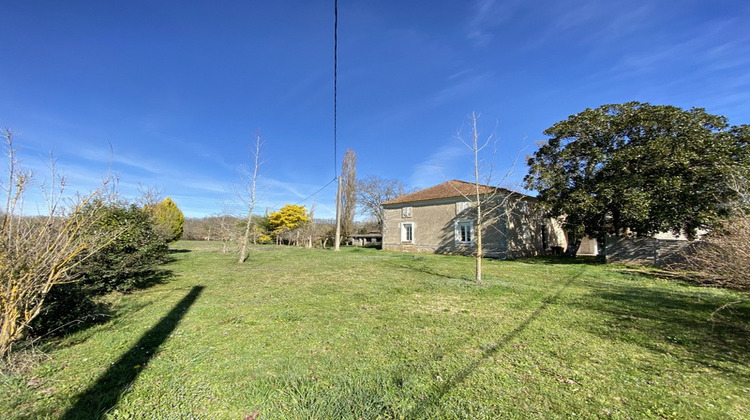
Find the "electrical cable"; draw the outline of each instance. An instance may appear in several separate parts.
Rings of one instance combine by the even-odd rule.
[[[299,201],[300,202],[295,203],[295,205],[298,205],[308,200],[317,194],[330,185],[337,180],[337,177],[334,177],[331,181],[313,193],[309,196],[304,199]]]
[[[334,0],[334,5],[334,94],[333,103],[334,107],[333,111],[334,129],[333,135],[334,149],[334,174],[336,177],[338,173],[337,168],[338,164],[337,163],[337,61],[338,39],[338,0]]]

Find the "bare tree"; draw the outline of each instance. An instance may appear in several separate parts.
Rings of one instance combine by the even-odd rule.
[[[139,183],[138,188],[139,196],[136,202],[139,205],[144,208],[153,208],[164,199],[164,189],[157,186],[145,186]]]
[[[481,158],[486,148],[491,145],[496,146],[497,141],[494,131],[484,139],[480,139],[480,133],[478,127],[479,113],[473,112],[469,116],[471,139],[467,140],[462,137],[460,131],[457,135],[458,140],[471,150],[473,159],[473,166],[472,171],[474,188],[472,194],[460,193],[473,205],[476,219],[475,234],[475,258],[476,262],[475,275],[475,282],[482,283],[482,261],[484,256],[483,241],[483,234],[489,226],[487,215],[495,214],[500,210],[508,217],[512,211],[514,190],[505,190],[498,187],[491,186],[495,181],[493,172],[494,168],[492,160],[486,161]],[[511,168],[503,175],[497,184],[503,184],[508,180],[517,161],[518,155]],[[497,148],[493,147],[492,158]],[[494,218],[489,219],[495,222]]]
[[[375,175],[370,175],[357,181],[357,198],[361,211],[373,217],[377,223],[378,229],[382,231],[384,216],[384,212],[382,203],[396,198],[405,194],[407,189],[401,181],[394,179],[387,179],[381,178]]]
[[[736,192],[736,199],[732,202],[725,204],[731,208],[732,216],[722,222],[700,240],[694,243],[684,255],[684,261],[673,264],[673,268],[686,269],[695,272],[702,283],[730,288],[750,292],[750,180],[748,176],[750,171],[746,168],[734,168],[729,170],[730,178],[728,185]]]
[[[347,149],[342,164],[342,215],[341,219],[342,231],[342,236],[345,238],[353,232],[355,211],[357,196],[356,165],[356,153],[351,149]]]
[[[24,337],[30,322],[40,314],[47,295],[53,286],[76,280],[73,273],[76,268],[120,236],[122,231],[108,232],[106,237],[96,234],[96,226],[105,213],[102,209],[113,200],[114,190],[108,176],[97,190],[87,195],[76,195],[67,206],[63,198],[66,179],[55,172],[53,158],[51,168],[52,179],[44,194],[47,206],[47,214],[39,216],[26,216],[23,210],[23,202],[31,187],[32,173],[19,167],[13,140],[14,134],[6,129],[3,134],[5,139],[8,162],[7,184],[2,186],[2,191],[5,195],[5,205],[0,226],[0,357],[8,354],[14,342]]]
[[[260,128],[256,132],[256,139],[254,149],[251,153],[253,164],[252,175],[248,170],[246,173],[249,183],[249,193],[248,212],[238,263],[242,263],[246,261],[247,257],[247,248],[251,233],[253,218],[253,213],[256,201],[256,188],[259,168],[261,163],[259,159],[260,151],[262,143],[261,140]]]

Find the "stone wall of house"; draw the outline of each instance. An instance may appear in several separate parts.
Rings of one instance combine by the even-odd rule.
[[[515,258],[540,255],[549,252],[554,248],[564,249],[567,245],[567,239],[559,221],[544,216],[536,201],[528,198],[507,200],[504,210],[506,218],[509,222],[505,237],[507,241],[508,257]]]
[[[462,198],[454,198],[424,202],[384,206],[385,214],[383,237],[383,249],[403,251],[471,255],[476,252],[476,244],[456,242],[456,221],[469,221],[476,222],[476,209],[468,203],[462,205],[457,203],[467,201]],[[498,258],[514,258],[541,254],[552,247],[564,247],[566,243],[565,236],[558,222],[547,218],[543,218],[534,200],[521,199],[506,202],[501,206],[502,196],[493,202],[482,205],[484,214],[482,235],[484,256]],[[402,241],[402,227],[404,223],[413,223],[413,242]],[[476,241],[476,225],[474,225],[474,238]],[[405,211],[404,207],[411,207],[411,211]]]
[[[680,260],[687,248],[692,242],[682,239],[669,239],[622,237],[610,236],[605,239],[605,245],[606,263],[644,265],[661,267]]]
[[[476,210],[468,204],[462,206],[455,203],[467,201],[462,198],[453,199],[433,200],[426,202],[384,206],[385,218],[383,233],[383,249],[401,251],[472,255],[476,249],[476,244],[460,243],[455,241],[456,220],[476,221]],[[504,227],[502,223],[498,224],[497,217],[490,216],[485,218],[487,227],[483,231],[483,248],[486,255],[493,257],[505,257],[506,243],[504,239]],[[413,242],[402,241],[402,227],[403,223],[413,223]],[[411,207],[410,213],[404,211],[404,207]]]

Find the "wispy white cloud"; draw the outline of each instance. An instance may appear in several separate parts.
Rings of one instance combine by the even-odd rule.
[[[616,10],[604,10],[599,14],[591,17],[592,21],[606,22],[605,24],[595,35],[602,40],[612,40],[620,38],[641,30],[646,26],[653,24],[657,13],[655,12],[652,4],[646,3],[639,6]]]
[[[530,49],[557,44],[564,41],[569,46],[583,46],[588,50],[588,54],[606,53],[610,51],[613,43],[654,24],[656,15],[651,4],[630,5],[626,8],[617,3],[586,0],[578,2],[548,2],[538,6],[541,10],[529,30],[528,36],[520,44],[521,48]]]
[[[472,5],[469,17],[466,24],[466,36],[475,46],[482,46],[486,45],[492,40],[493,36],[492,30],[511,19],[521,2],[517,1],[475,0]]]
[[[161,174],[165,172],[166,168],[165,163],[159,160],[153,159],[140,155],[134,155],[117,151],[114,147],[110,150],[104,148],[104,147],[89,146],[67,151],[66,155],[94,163],[101,166],[107,167],[111,164],[115,165],[120,164],[135,168],[147,173],[156,174]]]
[[[611,39],[620,37],[639,30],[645,25],[650,24],[652,20],[653,8],[650,4],[629,4],[625,8],[621,4],[586,0],[576,4],[569,2],[551,4],[549,29],[558,34],[565,31],[587,32],[591,40]]]
[[[314,191],[314,186],[309,184],[302,184],[298,182],[289,182],[271,178],[264,178],[262,181],[264,188],[274,195],[280,195],[286,197],[293,197],[297,199],[302,199],[306,197]]]
[[[468,75],[472,73],[472,69],[462,69],[448,76],[447,80],[452,80],[460,78],[466,75]]]
[[[209,215],[232,213],[232,209],[224,206],[224,201],[219,197],[210,197],[202,196],[198,197],[190,195],[185,195],[179,194],[170,196],[182,211],[186,217],[205,217]]]
[[[431,97],[430,102],[433,106],[439,106],[451,102],[457,98],[467,96],[477,91],[489,81],[492,79],[493,74],[490,72],[479,74],[473,74],[466,73],[460,77],[450,77],[449,80],[455,82],[440,90]]]
[[[467,166],[459,162],[463,160],[467,162],[470,156],[470,151],[457,140],[454,144],[448,144],[441,147],[435,152],[422,161],[414,165],[409,181],[409,184],[414,187],[421,188],[432,186],[445,181],[451,177],[461,177],[464,171],[460,170]]]
[[[328,217],[326,203],[331,202],[335,202],[336,183],[330,183],[324,179],[320,184],[312,184],[308,182],[300,182],[297,180],[282,180],[274,178],[263,178],[260,185],[260,190],[257,195],[263,203],[263,206],[267,207],[271,210],[277,210],[287,204],[294,204],[298,203],[306,205],[309,210],[313,203],[324,203],[322,204],[316,204],[317,208],[326,215],[318,217]]]
[[[470,70],[464,70],[447,77],[445,85],[434,92],[421,98],[411,101],[397,104],[372,117],[372,121],[377,121],[377,125],[390,126],[395,126],[414,117],[415,115],[424,113],[457,100],[464,98],[481,91],[492,79],[494,73],[488,72],[479,74],[475,74]]]
[[[723,70],[739,68],[745,68],[750,62],[750,35],[737,30],[745,25],[745,22],[740,23],[736,18],[722,21],[713,21],[703,25],[696,31],[696,35],[682,42],[666,44],[656,43],[650,48],[635,51],[622,57],[616,68],[625,71],[649,72],[661,70],[667,67],[671,67],[688,65],[691,70],[707,73]],[[723,41],[727,39],[732,41]]]

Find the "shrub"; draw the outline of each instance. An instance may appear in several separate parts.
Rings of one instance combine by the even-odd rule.
[[[686,256],[686,261],[682,267],[698,273],[701,281],[705,284],[714,285],[745,291],[750,291],[750,217],[738,216],[725,222],[693,246]]]
[[[97,302],[93,295],[78,282],[54,285],[46,296],[45,303],[38,317],[31,323],[30,334],[37,337],[45,335],[61,335],[105,319],[111,314],[109,308],[101,302]]]
[[[83,213],[96,212],[97,223],[93,225],[89,234],[101,237],[110,236],[116,238],[96,254],[80,262],[71,273],[71,278],[78,280],[71,283],[54,285],[46,296],[45,305],[39,316],[32,325],[32,330],[35,335],[46,334],[55,331],[62,333],[70,330],[62,327],[70,325],[74,326],[94,320],[97,316],[107,312],[106,308],[96,302],[96,297],[115,290],[125,292],[142,285],[159,276],[156,270],[157,265],[166,261],[168,254],[168,247],[163,237],[156,232],[152,219],[146,211],[135,206],[120,203],[101,207],[93,205],[83,209]]]
[[[152,207],[149,207],[148,210],[152,217],[156,226],[158,232],[165,238],[167,242],[173,242],[178,240],[182,237],[185,220],[184,215],[171,198],[167,197],[161,202]]]
[[[157,231],[152,220],[147,212],[134,205],[115,204],[103,209],[106,214],[100,219],[100,223],[96,227],[100,234],[122,232],[119,237],[106,247],[97,255],[84,262],[79,269],[80,283],[96,295],[114,290],[127,291],[136,286],[140,278],[150,273],[157,265],[166,261],[168,254],[168,249],[166,241]]]

